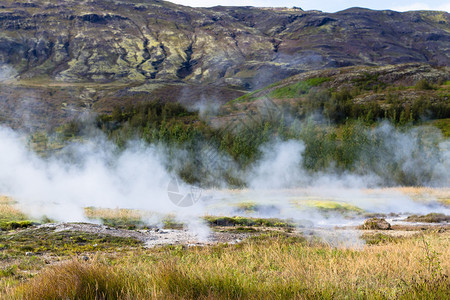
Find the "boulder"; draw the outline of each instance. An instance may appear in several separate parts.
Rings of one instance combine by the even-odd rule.
[[[364,225],[363,223],[362,229],[367,230],[387,230],[391,229],[391,225],[383,218],[372,218],[365,220]]]

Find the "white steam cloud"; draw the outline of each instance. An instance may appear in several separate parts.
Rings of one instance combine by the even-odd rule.
[[[429,127],[420,127],[400,132],[388,123],[383,123],[374,129],[365,133],[366,138],[375,137],[380,141],[378,146],[371,145],[365,148],[354,166],[355,172],[339,172],[330,167],[328,171],[316,173],[309,172],[302,167],[304,158],[305,145],[302,141],[292,140],[264,145],[262,149],[262,157],[246,175],[246,181],[249,187],[256,189],[267,189],[309,187],[327,187],[327,189],[342,188],[358,189],[373,187],[381,187],[387,185],[397,185],[392,173],[392,167],[399,170],[424,186],[439,187],[450,187],[450,142],[442,138],[440,133],[437,129]]]
[[[178,221],[188,223],[195,222],[195,226],[188,227],[204,231],[197,219],[201,213],[200,204],[193,208],[181,208],[173,204],[168,198],[167,187],[171,177],[163,165],[164,158],[161,151],[156,147],[144,145],[137,142],[132,144],[124,151],[120,152],[109,142],[101,138],[81,144],[73,144],[65,151],[65,155],[44,159],[27,150],[24,139],[10,129],[0,128],[0,194],[10,195],[16,199],[25,212],[36,218],[44,215],[51,218],[62,221],[87,221],[83,208],[91,206],[97,207],[138,209],[163,215],[175,213]]]
[[[5,81],[14,79],[14,78],[17,74],[17,73],[14,68],[13,68],[10,66],[9,65],[0,63],[0,82],[4,82]]]
[[[249,189],[237,191],[222,190],[203,190],[201,200],[194,205],[186,207],[176,206],[168,197],[168,186],[173,177],[168,170],[167,148],[136,141],[129,144],[125,150],[120,150],[99,133],[94,133],[95,138],[68,146],[62,153],[44,159],[27,148],[25,138],[8,128],[0,127],[0,194],[10,195],[16,199],[25,212],[36,218],[43,216],[62,221],[88,221],[84,215],[84,207],[128,208],[154,212],[156,217],[174,213],[176,220],[186,224],[188,229],[206,239],[209,231],[200,218],[206,214],[223,215],[241,215],[292,219],[301,226],[331,228],[335,226],[361,224],[363,215],[350,220],[338,212],[324,212],[308,205],[315,201],[333,201],[341,205],[351,205],[369,213],[410,213],[423,214],[431,212],[439,212],[450,214],[450,210],[433,199],[423,202],[418,202],[399,192],[386,191],[374,194],[366,192],[365,188],[382,186],[383,180],[380,176],[363,169],[365,156],[355,168],[355,172],[337,172],[332,168],[327,172],[313,173],[303,168],[305,145],[302,141],[273,141],[263,145],[261,159],[246,171],[235,173],[241,174]],[[432,180],[425,183],[431,186],[449,187],[450,153],[449,143],[431,131],[423,138],[424,131],[417,129],[401,132],[389,125],[384,124],[372,131],[386,139],[380,154],[377,168],[388,171],[388,164],[393,163],[406,172],[413,172],[419,177],[426,173]],[[416,144],[419,136],[424,143],[439,143],[436,152],[424,151],[426,145]],[[218,165],[223,165],[217,172],[225,169],[231,159],[223,155],[216,157]],[[244,211],[238,204],[251,201],[255,207],[255,211]],[[185,151],[177,150],[171,154],[184,159]],[[183,185],[178,193],[183,194],[183,188],[189,191],[189,185]],[[226,187],[225,182],[216,186]]]
[[[252,170],[253,176],[247,176],[250,180],[249,185],[252,189],[276,189],[297,187],[305,185],[305,179],[307,179],[307,173],[301,168],[302,161],[302,157],[305,147],[303,143],[298,141],[291,140],[286,142],[279,142],[274,145],[267,145],[263,150],[263,156],[260,162]]]

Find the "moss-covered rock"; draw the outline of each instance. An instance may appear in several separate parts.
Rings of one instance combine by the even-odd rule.
[[[381,218],[371,218],[366,220],[365,219],[364,225],[363,223],[362,229],[367,230],[387,230],[391,229],[391,225],[385,219]]]

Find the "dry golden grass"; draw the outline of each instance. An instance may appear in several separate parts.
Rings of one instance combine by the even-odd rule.
[[[11,197],[5,196],[1,196],[0,194],[0,204],[12,204],[15,202]]]
[[[162,218],[163,216],[151,212],[133,209],[111,208],[104,208],[88,207],[84,209],[85,216],[93,220],[101,220],[103,224],[119,228],[133,229],[146,226],[146,221],[148,221],[155,217],[156,215]]]
[[[401,192],[408,195],[427,195],[432,196],[438,198],[445,198],[450,199],[450,188],[440,188],[420,187],[394,187],[396,188],[386,189],[389,190],[399,191]]]
[[[8,291],[5,296],[9,299],[164,299],[220,298],[251,299],[271,298],[278,299],[294,298],[307,299],[354,299],[358,298],[381,299],[424,299],[448,299],[450,288],[449,282],[450,258],[449,234],[428,234],[424,240],[416,237],[392,243],[366,247],[361,250],[331,248],[322,244],[309,244],[303,241],[278,236],[254,239],[239,245],[196,248],[172,247],[141,251],[114,258],[100,255],[86,262],[75,260],[46,269],[39,275]]]
[[[86,217],[94,219],[94,218],[107,219],[123,219],[140,220],[145,215],[142,211],[131,209],[123,209],[115,208],[117,209],[106,208],[102,208],[88,207],[84,209]]]
[[[15,204],[15,202],[12,198],[5,196],[0,196],[0,220],[5,220],[9,221],[12,220],[16,221],[17,220],[22,220],[26,219],[26,215],[22,212],[20,210]]]
[[[17,207],[7,204],[0,204],[0,218],[3,219],[3,218],[8,219],[20,220],[25,218],[25,214],[22,213]]]
[[[450,188],[437,188],[417,187],[404,187],[400,188],[397,188],[397,190],[401,191],[401,192],[419,200],[424,199],[434,198],[442,203],[446,205],[450,205]]]
[[[394,187],[390,188],[370,189],[366,190],[367,193],[388,193],[392,192],[401,193],[406,195],[416,200],[432,200],[434,199],[446,205],[450,205],[450,188],[441,188],[419,187]]]

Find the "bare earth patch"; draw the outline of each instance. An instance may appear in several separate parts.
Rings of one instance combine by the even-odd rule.
[[[134,238],[143,242],[144,242],[145,247],[152,247],[164,245],[205,245],[219,243],[224,243],[233,244],[241,241],[251,235],[247,233],[231,232],[215,232],[211,231],[208,235],[202,235],[194,233],[185,229],[163,229],[133,230],[119,229],[103,225],[87,223],[53,223],[38,226],[34,229],[29,230],[38,230],[44,228],[52,229],[56,232],[67,231],[75,231],[87,233],[91,233],[101,235],[109,235],[117,237],[130,238]]]
[[[54,229],[54,233],[64,231],[72,231],[102,235],[108,235],[116,237],[133,238],[143,242],[145,247],[150,248],[157,246],[170,245],[202,246],[220,243],[226,243],[231,244],[238,243],[251,236],[275,231],[278,232],[286,232],[286,228],[268,227],[246,227],[228,226],[216,227],[209,232],[204,233],[195,233],[186,229],[161,229],[157,228],[145,230],[135,230],[119,229],[103,225],[87,223],[56,223],[54,224],[45,224],[27,230],[38,230],[44,228]],[[289,230],[289,235],[296,236],[303,236],[317,237],[323,239],[333,245],[339,245],[340,241],[347,240],[351,243],[355,242],[363,235],[373,235],[381,233],[386,236],[399,237],[406,237],[418,234],[425,230],[432,230],[440,233],[449,232],[450,225],[442,224],[438,226],[432,225],[393,225],[391,230],[360,230],[354,227],[336,228],[319,228],[297,229]]]

